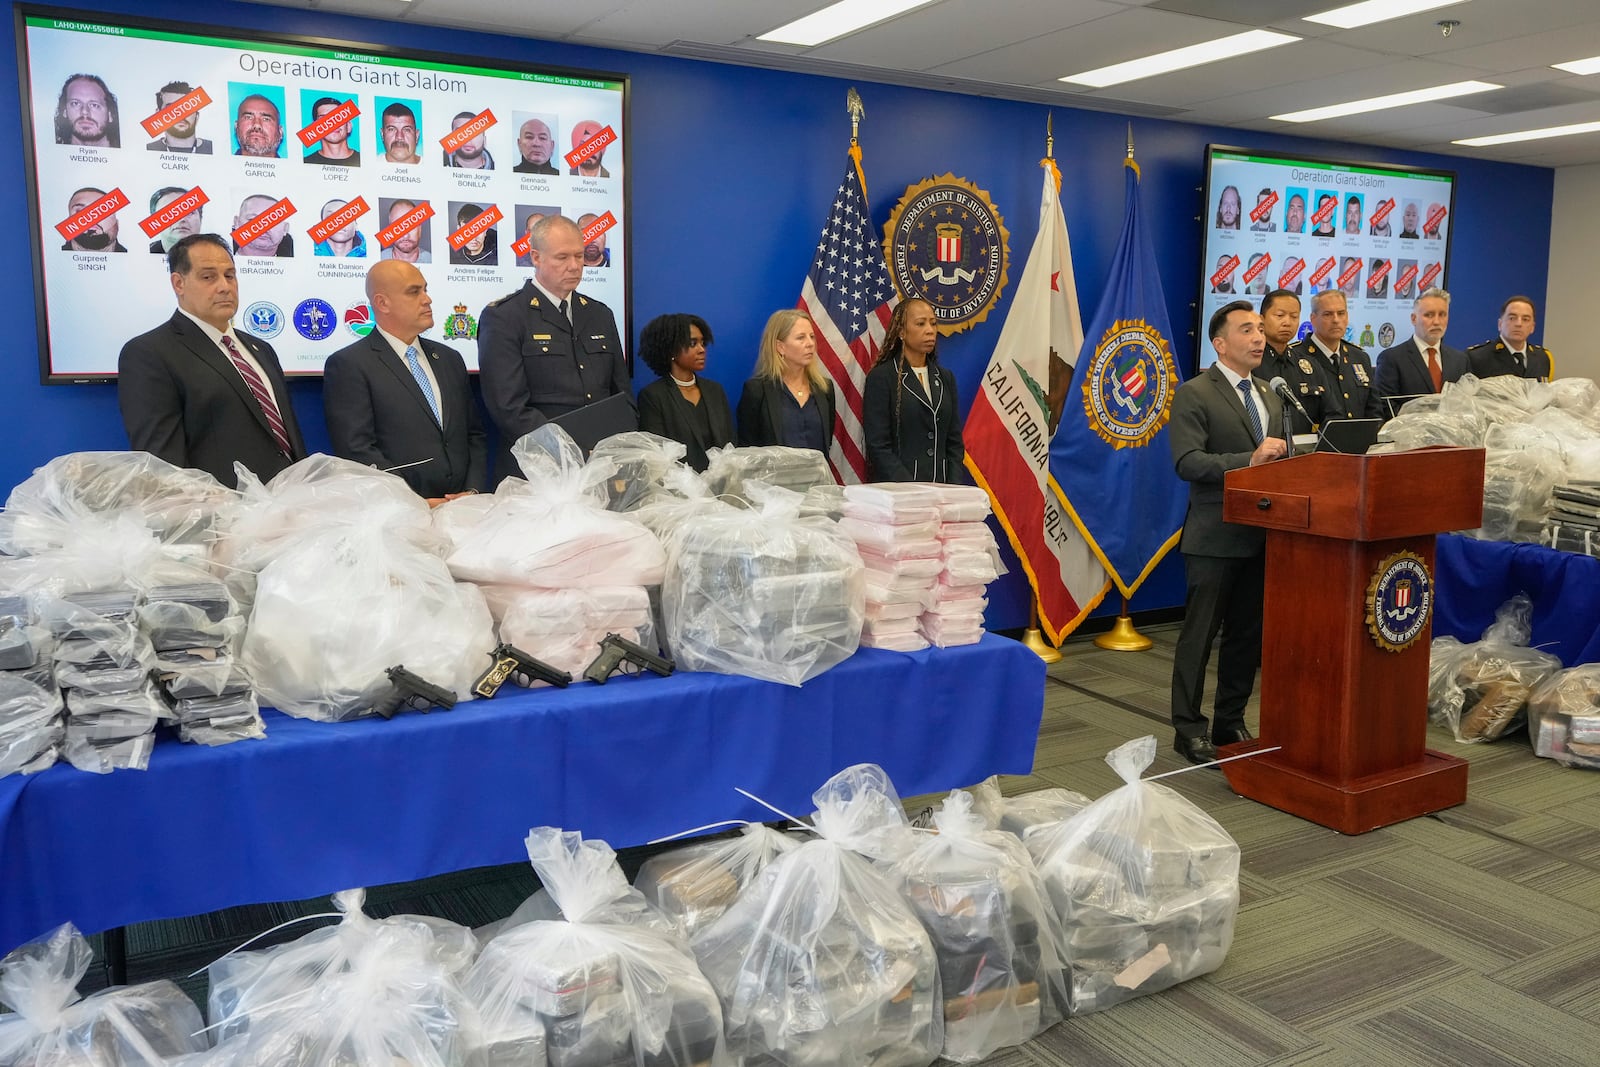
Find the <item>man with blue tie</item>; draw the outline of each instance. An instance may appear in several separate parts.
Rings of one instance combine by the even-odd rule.
[[[420,335],[434,323],[425,277],[415,265],[401,260],[383,260],[370,267],[365,290],[377,326],[366,337],[331,355],[325,365],[324,414],[335,455],[394,472],[432,504],[488,488],[486,440],[462,357],[452,349]]]
[[[1184,617],[1174,654],[1171,713],[1175,732],[1175,751],[1195,764],[1217,759],[1216,746],[1251,739],[1243,716],[1260,666],[1264,588],[1265,530],[1228,523],[1223,520],[1224,475],[1230,470],[1266,463],[1286,455],[1282,403],[1254,373],[1261,364],[1266,345],[1261,318],[1246,300],[1223,305],[1210,319],[1209,334],[1218,361],[1179,388],[1174,398],[1167,432],[1178,476],[1189,484],[1189,502],[1180,542],[1187,578]],[[1212,722],[1202,712],[1206,667],[1219,635],[1221,639]]]

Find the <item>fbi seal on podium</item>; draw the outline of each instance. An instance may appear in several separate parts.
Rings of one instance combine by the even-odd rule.
[[[988,193],[966,180],[947,173],[909,186],[889,216],[883,250],[892,276],[902,297],[923,299],[933,308],[939,332],[946,336],[969,328],[985,320],[1007,282],[1008,232]]]
[[[1115,321],[1102,337],[1091,356],[1083,378],[1083,400],[1090,428],[1115,448],[1138,447],[1150,441],[1168,421],[1178,378],[1168,342],[1154,326],[1141,319]]]
[[[1378,646],[1385,651],[1398,652],[1410,647],[1425,631],[1431,618],[1433,583],[1425,561],[1412,551],[1401,551],[1380,562],[1369,585],[1366,600],[1366,620],[1369,631]]]

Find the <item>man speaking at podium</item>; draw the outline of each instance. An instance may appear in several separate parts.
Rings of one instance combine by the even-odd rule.
[[[1224,476],[1228,470],[1265,463],[1285,456],[1283,403],[1253,373],[1262,362],[1266,342],[1261,318],[1246,300],[1223,305],[1211,318],[1208,333],[1218,361],[1181,387],[1174,398],[1168,435],[1178,476],[1189,483],[1189,503],[1180,544],[1187,571],[1185,614],[1174,656],[1172,706],[1176,751],[1194,764],[1217,759],[1216,746],[1251,739],[1243,717],[1260,663],[1264,587],[1265,531],[1259,528],[1223,522]],[[1201,710],[1206,667],[1220,631],[1221,641],[1211,728]]]

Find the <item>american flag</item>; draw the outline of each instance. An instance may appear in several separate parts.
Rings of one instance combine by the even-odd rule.
[[[813,321],[816,332],[818,356],[834,386],[837,415],[828,458],[836,476],[845,484],[862,482],[866,473],[862,424],[862,401],[867,371],[878,355],[892,310],[899,299],[870,220],[858,146],[852,145],[846,170],[819,238],[815,257],[798,303]]]

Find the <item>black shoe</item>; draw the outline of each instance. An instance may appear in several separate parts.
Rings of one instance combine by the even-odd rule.
[[[1174,750],[1193,764],[1203,764],[1216,760],[1218,756],[1216,749],[1211,740],[1203,736],[1189,738],[1179,735],[1175,738]]]
[[[1253,736],[1247,728],[1242,725],[1234,730],[1212,730],[1212,741],[1215,746],[1221,746],[1253,740]]]

